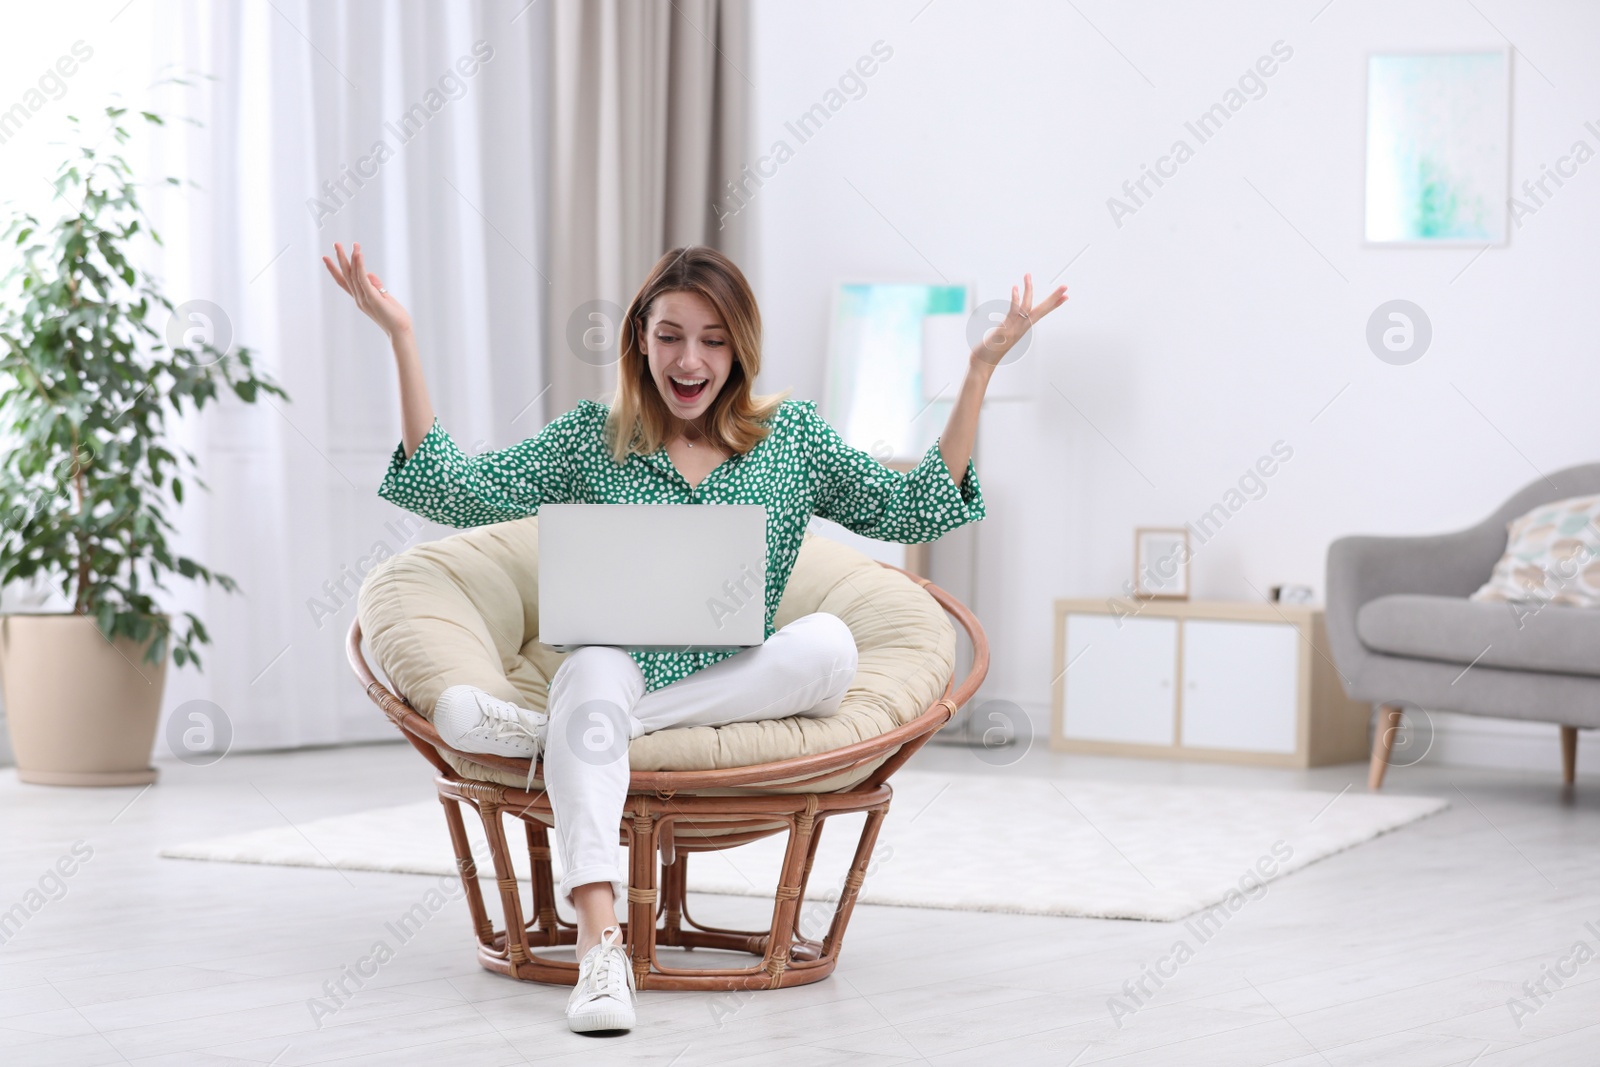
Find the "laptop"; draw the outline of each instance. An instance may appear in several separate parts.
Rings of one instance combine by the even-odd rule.
[[[650,649],[708,648],[761,645],[765,635],[767,517],[764,505],[550,503],[539,507],[538,585],[539,640],[562,651],[591,644]]]

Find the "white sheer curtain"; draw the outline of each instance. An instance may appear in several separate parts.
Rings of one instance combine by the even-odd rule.
[[[192,596],[215,636],[203,677],[176,671],[169,680],[168,708],[196,696],[215,701],[233,721],[236,747],[287,747],[395,735],[353,681],[342,649],[361,575],[374,560],[447,532],[378,500],[375,491],[400,434],[395,376],[386,340],[327,276],[319,255],[360,239],[370,266],[412,313],[440,421],[467,450],[504,447],[533,433],[546,421],[539,347],[546,297],[542,237],[544,23],[541,5],[520,0],[425,4],[276,0],[241,4],[192,2],[161,7],[154,39],[165,60],[217,75],[201,92],[203,129],[179,127],[166,164],[201,183],[187,213],[169,201],[170,294],[211,300],[231,318],[236,343],[249,345],[293,399],[247,406],[231,401],[193,427],[212,491],[185,514],[184,541],[193,555],[239,579],[243,595],[202,591]]]
[[[400,435],[394,371],[386,340],[327,276],[319,256],[360,239],[372,268],[412,312],[439,420],[467,450],[505,447],[547,422],[540,346],[547,295],[542,213],[547,5],[518,0],[446,3],[175,0],[99,11],[92,24],[80,9],[62,16],[53,36],[84,34],[100,46],[101,71],[129,100],[200,119],[130,146],[130,162],[145,175],[191,177],[201,188],[150,194],[146,204],[166,242],[151,264],[173,302],[208,301],[222,312],[212,329],[226,329],[291,396],[246,406],[232,397],[174,425],[180,441],[196,453],[211,493],[191,493],[174,547],[239,581],[238,595],[173,579],[164,608],[198,613],[211,633],[202,673],[169,668],[164,713],[193,698],[211,700],[227,714],[235,749],[289,747],[397,736],[353,681],[342,649],[362,571],[376,559],[448,532],[380,501],[375,491]],[[147,89],[167,64],[212,74],[191,88]],[[71,102],[82,116],[97,113],[103,99],[84,82]]]
[[[380,501],[375,492],[400,435],[394,371],[386,340],[326,275],[319,256],[360,239],[370,266],[414,315],[433,402],[444,426],[467,451],[510,446],[586,395],[604,399],[614,382],[614,365],[570,352],[566,328],[574,310],[598,299],[625,304],[661,251],[680,243],[710,243],[746,260],[747,216],[721,223],[717,207],[746,162],[749,81],[747,0],[457,0],[416,3],[399,0],[108,0],[29,14],[43,45],[0,51],[42,69],[80,35],[97,51],[51,114],[98,114],[108,87],[170,115],[193,115],[203,126],[177,125],[128,147],[130,162],[152,181],[170,173],[199,182],[200,189],[152,189],[145,203],[167,243],[147,256],[174,303],[205,302],[192,325],[230,333],[292,397],[244,405],[230,397],[173,428],[199,459],[211,493],[190,493],[173,546],[241,583],[238,596],[174,579],[162,606],[202,617],[214,641],[201,649],[205,671],[169,670],[165,713],[192,699],[212,700],[227,715],[236,749],[290,747],[396,736],[350,675],[342,650],[362,572],[376,559],[449,532]],[[193,88],[149,88],[161,71],[204,71]],[[59,601],[9,589],[5,606],[60,610]],[[8,142],[7,165],[23,158]]]

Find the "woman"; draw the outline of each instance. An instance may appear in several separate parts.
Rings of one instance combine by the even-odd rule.
[[[1005,319],[975,351],[944,433],[910,473],[893,471],[844,441],[808,402],[751,392],[760,368],[760,319],[755,299],[741,271],[721,253],[695,245],[663,255],[628,308],[620,328],[618,386],[610,407],[586,399],[517,446],[467,457],[435,420],[408,314],[364,263],[359,243],[349,255],[336,243],[337,261],[322,257],[334,279],[389,336],[398,365],[403,432],[379,496],[435,521],[461,528],[531,516],[545,503],[760,503],[768,510],[765,644],[743,649],[630,650],[590,645],[571,651],[550,681],[546,713],[524,709],[471,686],[455,686],[443,693],[432,718],[444,741],[458,749],[542,760],[566,873],[558,891],[577,912],[580,977],[567,1006],[568,1025],[577,1032],[630,1028],[634,1024],[634,978],[615,918],[615,901],[626,892],[618,834],[629,776],[627,743],[660,728],[831,714],[839,708],[856,669],[856,648],[849,629],[836,616],[814,612],[775,631],[772,622],[810,517],[818,514],[868,537],[903,543],[928,541],[985,513],[971,455],[981,402],[993,368],[1033,323],[1066,300],[1064,285],[1035,307],[1030,275]]]

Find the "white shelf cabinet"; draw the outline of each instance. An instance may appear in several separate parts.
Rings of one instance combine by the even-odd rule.
[[[1052,748],[1062,751],[1227,761],[1301,767],[1366,759],[1369,706],[1348,700],[1326,648],[1322,611],[1307,606],[1221,602],[1067,600],[1056,601],[1056,652]]]
[[[1066,659],[1075,665],[1064,677],[1074,710],[1071,736],[1082,740],[1164,745],[1172,740],[1175,718],[1174,687],[1178,623],[1174,620],[1141,618],[1120,621],[1109,615],[1077,614],[1066,634]]]

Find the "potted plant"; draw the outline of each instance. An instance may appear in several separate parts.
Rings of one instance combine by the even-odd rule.
[[[71,611],[0,615],[0,680],[18,773],[23,782],[72,785],[138,785],[156,779],[150,760],[170,653],[173,663],[201,667],[196,645],[210,642],[202,621],[189,611],[178,627],[151,596],[171,573],[237,590],[235,581],[167,548],[168,503],[182,504],[187,484],[204,486],[193,454],[168,441],[165,417],[189,400],[198,411],[225,386],[246,404],[265,392],[288,399],[284,391],[253,369],[249,350],[193,336],[154,278],[134,265],[134,244],[145,236],[160,244],[138,201],[138,182],[117,148],[130,139],[128,108],[105,108],[115,146],[97,147],[72,117],[76,143],[52,180],[64,214],[47,227],[31,214],[14,214],[0,242],[0,257],[12,263],[0,281],[0,586],[31,581],[59,587]],[[164,124],[159,114],[138,112],[146,124]]]

